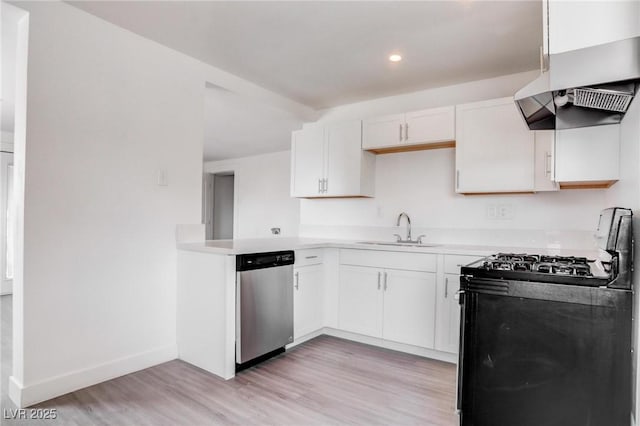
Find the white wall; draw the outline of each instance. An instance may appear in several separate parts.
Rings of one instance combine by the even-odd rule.
[[[519,89],[539,76],[539,71],[530,71],[488,79],[475,81],[449,86],[442,87],[355,103],[324,110],[318,122],[322,122],[365,118],[388,114],[400,113],[428,108],[451,105],[497,98],[511,96]]]
[[[639,271],[640,259],[640,249],[638,238],[640,227],[640,170],[638,166],[640,162],[640,101],[636,98],[632,103],[621,124],[620,181],[610,188],[607,192],[607,205],[632,208],[634,215],[633,225],[635,238],[634,257],[635,271],[633,276],[634,296],[634,313],[633,344],[634,350],[633,365],[634,389],[633,408],[634,424],[638,424],[638,415],[640,404],[640,378],[637,374],[638,370],[640,351],[637,346],[640,341],[640,330],[637,319],[640,311],[640,297],[638,293],[640,286],[640,275]]]
[[[16,322],[16,351],[18,358],[12,379],[12,396],[24,405],[175,357],[176,224],[200,222],[204,85],[204,73],[196,61],[91,16],[62,2],[21,3],[30,13],[27,115],[27,138],[15,152],[27,161],[24,167],[24,272]],[[156,186],[158,169],[167,170],[169,186]]]
[[[290,172],[291,164],[290,151],[274,153],[222,161],[204,162],[204,173],[213,173],[234,171],[235,177],[235,197],[234,238],[255,238],[272,236],[270,228],[275,227],[281,228],[281,236],[297,236],[299,220],[299,200],[290,197]]]
[[[454,189],[455,159],[454,148],[376,156],[376,197],[367,199],[301,200],[301,233],[306,236],[319,236],[331,231],[330,227],[385,227],[384,232],[375,236],[391,238],[388,228],[395,225],[398,213],[405,211],[411,216],[414,226],[428,233],[427,239],[450,238],[449,242],[472,243],[487,241],[487,236],[494,239],[493,244],[520,244],[524,246],[546,245],[568,247],[589,243],[590,235],[595,230],[600,210],[606,205],[605,190],[578,190],[526,195],[478,196],[456,195]],[[321,121],[361,118],[512,95],[517,90],[537,76],[537,72],[529,72],[424,91],[338,107],[324,112]],[[514,218],[509,220],[488,219],[486,212],[488,205],[507,204],[514,209]],[[531,230],[544,231],[534,235],[514,233],[513,230]],[[435,230],[461,230],[455,236]],[[490,232],[472,236],[472,230],[489,230]],[[570,242],[564,237],[575,231]]]
[[[1,23],[0,49],[1,53],[0,68],[0,97],[1,101],[0,120],[0,127],[3,132],[13,132],[14,128],[14,109],[16,82],[16,51],[18,32],[18,21],[21,17],[21,13],[19,9],[9,4],[3,2],[0,6],[1,11],[0,15]]]

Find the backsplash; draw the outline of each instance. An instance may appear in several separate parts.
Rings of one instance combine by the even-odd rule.
[[[423,241],[427,244],[446,244],[479,245],[502,247],[513,247],[559,249],[575,249],[586,250],[595,249],[594,231],[561,231],[527,230],[463,229],[447,229],[412,227],[412,238],[416,239],[419,235],[425,235]],[[356,241],[394,241],[393,233],[399,233],[404,239],[406,232],[406,228],[404,220],[400,227],[393,226],[389,227],[318,225],[301,225],[299,230],[301,238],[318,238],[341,239]]]

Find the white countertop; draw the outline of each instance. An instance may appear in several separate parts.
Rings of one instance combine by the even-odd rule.
[[[524,253],[571,256],[581,256],[593,259],[598,258],[598,250],[592,250],[520,247],[490,246],[474,245],[446,244],[429,245],[427,242],[424,246],[400,246],[376,244],[371,244],[355,241],[347,240],[275,237],[275,238],[222,240],[211,240],[199,242],[179,243],[177,249],[222,255],[238,255],[242,254],[288,250],[296,250],[316,248],[345,248],[384,251],[423,253],[455,254],[484,256],[499,252],[516,253]]]

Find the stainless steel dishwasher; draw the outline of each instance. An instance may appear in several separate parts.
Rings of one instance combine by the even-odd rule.
[[[284,346],[293,341],[293,274],[294,252],[290,251],[238,255],[236,259],[236,357],[237,371],[245,368],[276,354],[284,351]]]

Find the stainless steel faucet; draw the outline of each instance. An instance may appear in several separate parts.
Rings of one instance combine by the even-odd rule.
[[[407,234],[406,241],[411,241],[411,221],[409,215],[405,212],[401,212],[403,213],[400,213],[397,219],[397,223],[396,226],[400,226],[400,223],[403,216],[406,217],[407,223]],[[402,240],[399,234],[393,234],[397,236],[398,243],[399,242],[403,241]]]
[[[396,242],[401,243],[413,243],[422,244],[422,240],[425,235],[420,235],[416,241],[412,240],[411,231],[411,220],[409,216],[406,212],[401,212],[398,217],[396,226],[400,226],[400,223],[403,216],[406,218],[407,224],[407,231],[406,235],[407,235],[405,240],[403,240],[400,234],[394,234],[396,237]]]

